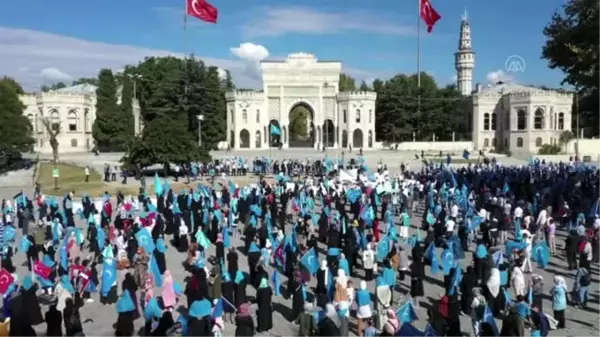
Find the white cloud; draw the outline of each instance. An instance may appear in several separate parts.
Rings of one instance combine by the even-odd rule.
[[[269,52],[264,46],[255,44],[250,42],[240,43],[239,47],[230,48],[231,52],[238,57],[244,60],[255,62],[259,62],[265,59],[269,56]]]
[[[148,56],[171,56],[182,57],[182,54],[164,50],[158,50],[126,45],[119,45],[85,40],[33,30],[0,27],[0,75],[7,75],[13,77],[28,91],[36,90],[53,76],[46,75],[57,75],[59,72],[73,78],[97,76],[98,72],[101,68],[121,69],[128,64],[136,64]],[[207,64],[230,70],[237,87],[259,87],[260,82],[253,75],[247,73],[247,63],[243,61],[213,58],[200,56]],[[56,71],[49,71],[53,67]]]
[[[47,83],[52,84],[60,82],[64,82],[68,83],[68,82],[72,81],[73,78],[69,75],[67,73],[63,72],[58,69],[53,67],[49,67],[49,68],[42,69],[39,74],[42,79]]]
[[[380,34],[411,36],[417,34],[414,25],[403,25],[363,11],[341,12],[321,12],[313,9],[301,7],[282,7],[278,8],[267,8],[242,27],[244,33],[249,37],[266,36],[280,36],[291,33],[310,34],[332,34],[350,31],[361,31]]]
[[[512,82],[514,81],[514,77],[508,74],[506,74],[501,70],[497,70],[495,71],[489,72],[486,76],[487,81],[492,84],[494,84],[498,82]]]

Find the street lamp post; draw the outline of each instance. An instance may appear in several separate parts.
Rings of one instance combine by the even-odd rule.
[[[139,80],[143,78],[143,76],[139,74],[127,74],[128,77],[132,80],[133,84],[133,98],[136,99],[137,97],[137,93],[136,86],[137,80]]]
[[[204,116],[200,114],[196,116],[198,121],[198,146],[200,147],[202,146],[201,135],[202,135],[201,130],[201,123],[204,119]]]

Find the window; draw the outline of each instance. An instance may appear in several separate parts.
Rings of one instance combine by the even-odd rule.
[[[489,140],[490,139],[486,138],[484,140],[484,146],[483,144],[484,148],[490,147],[489,146]]]
[[[89,132],[91,128],[90,127],[90,121],[89,110],[87,107],[84,111],[84,132]],[[140,123],[140,129],[141,127],[141,121]],[[141,120],[141,115],[140,117],[140,122]]]
[[[71,139],[71,146],[73,147],[77,147],[78,145],[77,139]]]
[[[549,115],[550,127],[548,127],[552,130],[556,129],[555,128],[555,114],[551,111]]]
[[[504,148],[508,148],[509,142],[508,138],[505,138],[504,141]]]
[[[564,130],[564,112],[563,114],[562,112],[558,114],[558,130]]]
[[[248,118],[247,111],[244,109],[242,112],[242,119],[243,123],[247,123],[248,122]]]
[[[496,129],[496,123],[497,125],[496,121],[497,117],[496,113],[492,113],[491,116],[491,130],[495,131]]]
[[[523,138],[519,137],[518,139],[517,137],[517,146],[518,148],[522,148],[523,146]]]
[[[53,131],[59,131],[60,129],[60,119],[59,112],[56,110],[52,110],[50,114],[51,123],[51,127]]]
[[[489,113],[485,113],[484,115],[483,128],[485,130],[489,130],[490,128],[490,115]]]
[[[507,112],[505,115],[505,119],[504,128],[505,130],[509,130],[510,128],[510,116]]]
[[[231,109],[233,110],[230,110],[231,119],[231,123],[234,124],[235,124],[235,110]]]
[[[345,110],[343,110],[343,123],[347,123],[347,111]]]
[[[542,146],[542,142],[543,142],[541,137],[537,137],[535,142],[536,146],[536,147],[540,147]]]
[[[356,112],[356,123],[360,123],[361,119],[361,114],[360,109],[357,109]]]
[[[256,123],[260,123],[260,110],[257,110],[256,113]]]
[[[495,148],[496,146],[496,138],[492,138],[491,144],[492,142],[492,147]]]
[[[517,130],[526,130],[527,126],[527,124],[526,117],[527,119],[526,112],[523,110],[519,110],[517,113]]]
[[[544,128],[544,113],[542,109],[540,108],[539,108],[535,111],[534,118],[534,129],[539,130],[545,129]]]
[[[372,114],[372,110],[369,110],[368,121],[370,123],[372,123],[372,116],[373,118]]]
[[[75,111],[74,110],[70,110],[68,114],[68,127],[70,132],[76,132],[77,130],[77,115]]]

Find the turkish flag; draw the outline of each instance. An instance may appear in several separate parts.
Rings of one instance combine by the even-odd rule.
[[[186,0],[186,7],[187,15],[195,17],[203,21],[211,23],[216,23],[218,18],[218,11],[215,7],[210,4],[205,0]]]
[[[432,33],[431,32],[434,26],[441,18],[439,14],[432,6],[429,0],[421,0],[420,5],[420,15],[423,20],[427,26],[428,33]]]
[[[53,270],[41,262],[40,261],[36,261],[33,266],[33,267],[35,274],[45,279],[48,279],[52,271]]]
[[[4,269],[0,269],[0,292],[1,294],[5,294],[8,289],[13,282],[14,282],[14,278],[9,272]]]

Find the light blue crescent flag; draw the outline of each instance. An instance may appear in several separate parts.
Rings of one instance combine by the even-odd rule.
[[[301,259],[300,261],[307,269],[312,275],[316,274],[319,268],[319,263],[315,253],[314,248],[311,248],[311,249],[307,251]]]
[[[102,296],[107,296],[110,291],[113,285],[117,279],[117,272],[115,260],[107,260],[103,263],[103,267],[101,281],[101,292]]]
[[[398,309],[397,314],[396,312],[398,318],[402,324],[409,323],[411,323],[419,319],[418,318],[416,312],[412,303],[412,301],[407,301]]]
[[[146,320],[151,320],[155,318],[158,319],[162,316],[162,311],[159,305],[158,300],[154,297],[152,297],[144,309],[144,316]]]
[[[390,241],[389,236],[386,235],[377,245],[376,250],[376,257],[377,261],[381,263],[385,259],[387,255],[390,251]]]
[[[499,331],[495,320],[491,310],[490,310],[489,306],[486,305],[485,311],[484,313],[483,322],[488,323],[491,327],[494,336],[498,336],[499,335]]]
[[[154,180],[154,187],[155,193],[157,196],[161,196],[162,195],[164,191],[163,189],[163,185],[157,173],[155,173]]]
[[[142,247],[146,253],[151,254],[155,249],[155,245],[152,236],[150,232],[147,228],[141,228],[135,235],[137,241],[140,247]]]
[[[153,275],[156,287],[162,287],[163,283],[163,279],[155,257],[153,254],[151,257],[150,265],[150,269],[149,272]]]
[[[545,240],[538,242],[532,249],[533,254],[534,252],[534,258],[537,263],[538,263],[538,267],[544,269],[548,264],[550,260],[551,255],[549,249],[549,248]]]
[[[123,313],[130,312],[135,310],[135,305],[129,292],[129,290],[125,290],[122,294],[122,295],[119,299],[116,304],[116,309],[118,313]]]
[[[271,124],[270,129],[271,136],[272,135],[277,135],[277,136],[281,135],[281,134],[280,130],[278,126],[274,124]]]

